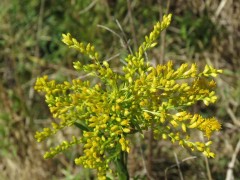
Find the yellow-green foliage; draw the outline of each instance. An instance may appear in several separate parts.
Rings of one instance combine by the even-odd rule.
[[[83,137],[74,137],[71,142],[65,142],[47,152],[44,157],[49,158],[76,144],[81,144],[83,147],[83,153],[80,157],[75,159],[75,163],[87,168],[97,169],[99,179],[105,179],[106,172],[110,170],[109,163],[118,157],[122,151],[129,152],[129,143],[128,136],[137,132],[142,132],[152,127],[156,139],[164,139],[179,143],[179,145],[192,150],[197,150],[209,157],[214,157],[214,153],[210,151],[211,140],[205,143],[192,141],[190,134],[191,129],[197,129],[203,132],[208,140],[213,132],[218,130],[222,127],[215,118],[205,118],[198,114],[192,114],[186,110],[188,107],[193,105],[198,101],[203,101],[206,106],[215,102],[217,98],[214,91],[216,84],[211,78],[216,76],[222,70],[217,70],[207,64],[202,72],[198,72],[196,64],[182,64],[179,68],[175,69],[172,61],[154,67],[144,60],[144,52],[156,45],[160,32],[169,26],[171,19],[171,14],[163,17],[162,22],[158,22],[149,36],[145,36],[145,40],[141,45],[136,53],[128,55],[125,60],[127,64],[122,67],[122,73],[114,72],[109,66],[108,61],[100,61],[99,56],[93,45],[80,43],[69,34],[63,34],[63,42],[71,48],[73,48],[86,55],[91,59],[90,63],[84,65],[78,61],[73,63],[74,68],[79,71],[84,71],[98,78],[102,81],[91,87],[89,81],[83,81],[79,79],[74,79],[70,82],[65,82],[58,84],[53,80],[48,80],[48,76],[38,77],[35,87],[36,90],[45,93],[46,101],[54,118],[58,118],[61,121],[57,124],[52,122],[52,128],[44,128],[42,132],[37,132],[35,136],[39,142],[56,133],[60,130],[66,127],[78,124],[83,131]]]

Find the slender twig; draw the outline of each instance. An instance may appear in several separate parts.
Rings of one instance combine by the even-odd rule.
[[[226,108],[227,112],[231,118],[233,122],[235,125],[240,127],[240,122],[236,116],[235,115],[231,108],[230,109],[229,104]]]
[[[160,48],[160,56],[158,64],[163,64],[164,60],[165,48],[165,44],[166,30],[164,30],[161,34],[161,38],[160,43],[161,47]],[[161,0],[158,0],[159,6],[160,7],[159,10],[159,19],[162,19],[163,15],[161,3]],[[170,0],[167,0],[167,4],[166,11],[165,13],[167,14],[169,10],[170,4]]]
[[[128,43],[127,37],[124,31],[123,30],[122,26],[121,25],[117,19],[116,18],[116,22],[123,35],[123,36],[125,43],[127,46],[130,53],[133,54],[131,47],[129,45],[129,41]]]
[[[127,0],[128,8],[128,12],[130,24],[132,36],[133,37],[134,49],[136,49],[138,47],[136,35],[136,32],[133,20],[132,13],[131,3],[130,0]]]
[[[36,45],[34,55],[35,60],[39,58],[40,56],[40,49],[39,47],[40,35],[42,28],[42,23],[43,19],[44,11],[45,0],[41,0],[40,5],[38,20],[37,26],[36,39]],[[28,106],[29,107],[31,107],[33,102],[33,100],[32,102],[35,92],[34,94],[34,90],[31,85],[31,87],[29,91],[29,101],[25,102]],[[30,79],[35,79],[35,75],[40,73],[39,70],[40,72],[39,68],[35,68],[37,69],[33,69],[32,73],[32,77],[34,77]],[[32,85],[32,82],[31,84]]]
[[[204,157],[206,168],[208,180],[212,180],[211,171],[210,170],[208,158],[205,156]],[[200,137],[203,142],[205,142],[203,135],[200,131],[199,134],[200,132]]]
[[[42,22],[44,10],[45,0],[41,0],[40,5],[38,20],[37,29],[36,36],[36,40],[37,44],[35,50],[35,56],[38,57],[40,56],[39,47],[38,43],[39,45],[40,34],[42,27]]]
[[[183,175],[181,171],[180,164],[177,156],[175,152],[174,153],[176,164],[178,168],[179,175],[181,180],[184,180]]]
[[[228,0],[222,0],[217,9],[215,13],[215,17],[219,16],[219,14],[220,14],[222,10],[225,6]]]
[[[83,14],[87,12],[93,7],[94,7],[94,6],[97,2],[99,0],[95,0],[93,1],[85,8],[79,12],[79,14]]]
[[[126,39],[125,35],[122,36],[124,37],[121,36],[113,30],[105,26],[99,24],[96,26],[104,29],[110,32],[119,38],[122,43],[125,47],[124,48],[128,49],[131,54],[132,54],[132,51],[129,45],[127,40]],[[119,26],[120,30],[122,30],[122,29],[119,22],[116,20],[117,25]]]
[[[112,34],[116,35],[119,39],[123,40],[123,38],[117,33],[113,30],[105,26],[98,24],[97,27],[100,27],[111,32]]]
[[[148,163],[147,161],[148,165],[148,170],[149,176],[152,176],[152,165],[153,151],[153,129],[152,131],[153,127],[153,124],[151,124],[151,128],[149,132],[148,147]]]
[[[167,180],[167,171],[172,168],[174,168],[178,166],[179,165],[175,164],[173,165],[172,165],[169,167],[165,169],[165,180]],[[198,157],[195,156],[190,157],[186,158],[179,162],[179,164],[180,164],[188,160],[194,159]]]
[[[228,165],[228,168],[226,176],[226,180],[230,180],[234,179],[233,170],[235,162],[237,158],[237,156],[240,150],[240,138],[239,140],[236,147],[234,152],[232,156],[232,158]]]
[[[110,61],[115,58],[120,56],[120,53],[118,53],[106,59],[106,61]]]
[[[205,156],[204,156],[206,167],[207,174],[208,178],[208,180],[212,180],[211,171],[210,170],[208,158]]]
[[[141,145],[139,134],[137,134],[137,139],[139,147],[140,147],[140,151],[142,159],[144,169],[149,180],[153,180],[153,179],[150,175],[147,169],[147,165],[145,161],[143,151]]]

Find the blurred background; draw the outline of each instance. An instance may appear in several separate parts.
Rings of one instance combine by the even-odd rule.
[[[163,14],[172,13],[173,19],[169,28],[161,34],[159,45],[148,53],[148,57],[152,64],[164,63],[171,59],[177,65],[187,62],[196,63],[200,68],[208,64],[225,71],[216,80],[218,85],[217,92],[219,98],[216,104],[206,107],[201,104],[194,105],[194,110],[205,116],[215,116],[222,124],[222,130],[214,135],[212,149],[216,154],[216,159],[206,159],[199,153],[190,152],[170,142],[153,140],[150,133],[146,132],[144,140],[138,136],[134,139],[129,158],[129,174],[136,179],[203,179],[230,180],[230,174],[234,175],[235,179],[240,179],[240,41],[240,0],[177,0],[173,1],[167,0],[90,0],[57,0],[41,0],[37,1],[25,0],[1,0],[0,5],[0,121],[0,179],[5,180],[17,179],[22,180],[62,179],[66,180],[83,179],[94,179],[95,172],[75,165],[73,159],[79,155],[77,147],[52,159],[44,160],[42,156],[49,147],[56,144],[56,139],[61,140],[74,133],[78,133],[78,129],[73,129],[59,133],[53,138],[38,144],[34,138],[35,132],[49,125],[53,119],[44,100],[44,96],[35,92],[33,88],[37,77],[46,75],[59,81],[70,80],[81,75],[73,70],[72,62],[78,60],[87,61],[87,58],[70,49],[61,42],[61,34],[69,32],[75,37],[83,42],[93,43],[103,59],[109,59],[112,67],[116,69],[120,68],[121,62],[128,53],[128,45],[134,51],[152,29],[154,23],[162,18]]]

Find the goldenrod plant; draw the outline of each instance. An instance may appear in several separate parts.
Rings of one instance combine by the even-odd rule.
[[[164,16],[161,22],[156,23],[151,33],[147,36],[136,52],[127,56],[121,73],[114,71],[106,60],[101,60],[93,45],[79,42],[69,34],[63,34],[63,41],[68,47],[72,48],[89,57],[91,61],[87,64],[83,64],[79,61],[73,62],[73,67],[78,71],[88,73],[100,80],[92,86],[89,81],[83,81],[80,79],[74,79],[70,82],[66,81],[60,84],[53,80],[49,80],[47,75],[37,79],[35,89],[40,92],[44,92],[47,103],[54,118],[59,119],[59,123],[52,123],[52,128],[45,128],[40,132],[36,132],[35,138],[40,142],[69,126],[76,127],[82,132],[80,137],[73,136],[72,141],[69,142],[65,141],[45,153],[44,158],[52,158],[57,154],[68,149],[73,146],[78,145],[83,149],[81,156],[75,159],[75,163],[86,168],[97,169],[98,179],[107,179],[107,174],[118,175],[118,179],[128,179],[129,177],[126,164],[127,160],[127,155],[130,150],[130,141],[129,137],[135,133],[143,134],[144,131],[152,128],[155,139],[160,139],[169,140],[193,151],[198,150],[208,157],[215,157],[214,153],[210,149],[211,142],[209,139],[214,131],[220,130],[221,125],[214,117],[206,118],[198,114],[193,114],[188,111],[189,107],[201,101],[207,106],[211,103],[215,102],[217,98],[214,90],[216,84],[212,77],[216,77],[223,70],[217,70],[207,64],[202,71],[198,71],[197,64],[189,64],[185,63],[175,69],[172,61],[169,61],[165,64],[160,64],[155,67],[145,60],[145,52],[157,45],[157,41],[161,32],[169,26],[172,15],[170,14]],[[192,139],[190,133],[193,129],[202,131],[206,138],[206,142],[197,142]]]

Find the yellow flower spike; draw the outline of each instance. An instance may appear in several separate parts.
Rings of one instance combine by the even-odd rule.
[[[115,147],[115,144],[111,143],[109,146],[112,148]]]
[[[120,124],[123,126],[125,126],[129,125],[129,120],[125,119],[127,120],[123,120]]]
[[[188,115],[187,114],[187,112],[185,111],[181,112],[179,112],[175,114],[177,117],[184,116]]]
[[[215,157],[215,154],[207,151],[204,151],[203,154],[207,157]]]
[[[129,77],[128,80],[129,84],[132,84],[133,80],[132,77]]]
[[[122,108],[117,104],[115,110],[118,111]]]
[[[214,158],[215,156],[216,155],[212,152],[209,152],[208,155],[208,157],[210,157]]]
[[[163,116],[160,117],[160,122],[163,123],[165,122],[165,117]]]
[[[192,124],[188,126],[188,128],[192,128],[192,129],[197,127],[199,123],[196,122],[192,123]]]
[[[83,136],[87,138],[90,137],[91,137],[91,132],[88,132],[84,131],[83,134]]]
[[[127,147],[128,141],[126,140],[122,137],[123,138],[120,138],[119,142],[121,145],[122,151],[127,151],[128,152],[130,150],[128,146]]]
[[[186,132],[186,124],[182,123],[182,128],[183,132]]]
[[[98,124],[94,122],[95,123],[89,123],[88,127],[89,126],[90,127],[94,127]]]
[[[166,134],[162,134],[162,139],[166,140],[168,136]]]
[[[106,141],[106,138],[103,136],[101,137],[102,141]]]
[[[194,114],[192,117],[191,119],[190,117],[190,124],[192,124],[198,120],[199,116],[198,114]]]
[[[132,131],[128,128],[123,128],[123,132],[128,133]]]
[[[100,129],[106,129],[107,128],[107,124],[102,124],[101,126],[100,124]]]
[[[124,100],[122,98],[118,98],[116,101],[116,103],[120,103]]]
[[[210,146],[212,143],[212,141],[207,141],[209,142],[205,143],[205,146]]]
[[[150,113],[144,112],[143,111],[143,115],[145,119],[149,121],[151,118],[152,117],[148,114]]]
[[[205,151],[203,150],[205,149],[201,147],[197,147],[197,150],[201,152]]]
[[[185,142],[188,147],[191,148],[193,147],[193,143],[191,142],[187,141]]]
[[[92,144],[88,143],[83,146],[85,147],[83,148],[88,149],[92,147]]]
[[[52,124],[53,129],[59,129],[59,125],[56,123],[52,122],[51,124]]]
[[[113,132],[117,130],[118,128],[119,130],[119,126],[117,125],[113,125],[115,126],[112,126],[110,130]]]
[[[73,44],[72,39],[70,33],[66,33],[68,34],[62,34],[62,43],[63,41],[66,45],[71,46]]]
[[[150,92],[154,92],[153,93],[157,91],[157,89],[155,88],[150,88]]]
[[[177,133],[174,137],[175,140],[179,141],[180,139],[179,133],[178,135]]]
[[[145,106],[145,105],[144,101],[142,101],[138,104],[141,106]]]
[[[114,113],[116,109],[115,105],[114,104],[111,109]]]
[[[179,143],[179,145],[183,146],[184,145],[184,141],[182,140],[180,140]]]
[[[179,126],[178,125],[178,124],[175,120],[171,120],[170,123],[175,127]]]

